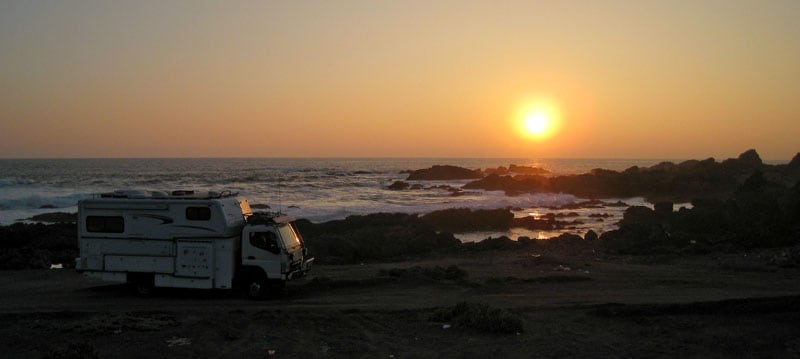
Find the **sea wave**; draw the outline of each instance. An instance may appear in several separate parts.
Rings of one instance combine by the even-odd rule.
[[[11,177],[9,178],[0,178],[0,187],[6,187],[23,185],[27,185],[36,183],[36,181],[32,179],[26,178]]]
[[[91,197],[90,195],[81,194],[63,195],[50,196],[34,194],[20,197],[0,199],[0,210],[34,209],[45,208],[63,208],[75,206],[80,200]]]
[[[43,161],[33,160],[0,163],[0,222],[14,221],[53,208],[65,210],[75,206],[79,200],[95,194],[122,189],[138,189],[154,191],[186,190],[238,192],[252,203],[269,205],[273,208],[283,209],[295,217],[323,221],[378,212],[399,212],[423,214],[440,209],[461,207],[475,209],[557,207],[579,201],[575,196],[563,194],[530,194],[509,196],[500,191],[462,190],[468,180],[432,181],[407,181],[407,170],[427,168],[435,164],[447,164],[470,168],[494,168],[511,163],[549,168],[555,173],[570,172],[575,165],[584,168],[606,167],[609,163],[600,161],[544,161],[534,162],[517,159],[92,159]],[[398,179],[423,188],[395,192],[387,188]],[[641,165],[641,162],[630,161],[617,166]]]
[[[296,217],[309,219],[314,222],[343,219],[350,215],[363,215],[380,212],[418,214],[423,215],[434,211],[452,208],[487,209],[508,208],[546,208],[557,207],[575,203],[581,200],[575,196],[561,193],[542,193],[523,196],[506,196],[501,192],[486,192],[471,196],[464,196],[456,197],[438,194],[431,196],[411,196],[385,197],[384,194],[353,199],[348,201],[340,198],[338,202],[319,202],[312,199],[298,200],[286,199],[280,204],[273,207],[286,209],[291,206],[287,213]],[[270,202],[261,198],[260,202]]]

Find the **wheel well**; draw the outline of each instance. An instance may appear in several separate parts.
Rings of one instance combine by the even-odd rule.
[[[237,278],[243,281],[256,278],[265,280],[269,278],[262,268],[255,266],[242,266],[241,270],[237,276]]]
[[[132,272],[128,272],[126,277],[127,283],[140,284],[138,283],[145,284],[153,284],[155,278],[155,274],[153,273]]]

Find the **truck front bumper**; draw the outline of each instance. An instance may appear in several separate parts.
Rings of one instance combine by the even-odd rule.
[[[311,267],[313,263],[315,258],[312,257],[304,260],[298,269],[294,270],[290,272],[285,275],[286,280],[290,280],[298,278],[304,277]]]

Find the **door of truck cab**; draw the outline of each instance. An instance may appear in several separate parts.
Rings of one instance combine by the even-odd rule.
[[[265,272],[268,278],[277,279],[281,277],[281,270],[282,264],[285,260],[283,245],[275,228],[270,226],[259,227],[243,233],[242,244],[242,264],[245,266],[254,266],[261,267]]]

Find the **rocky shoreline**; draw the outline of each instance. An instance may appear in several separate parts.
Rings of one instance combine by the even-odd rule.
[[[515,166],[473,170],[450,166],[437,166],[427,169],[411,171],[406,181],[396,181],[387,188],[393,190],[409,190],[426,189],[420,183],[412,184],[407,181],[466,180],[473,180],[459,188],[451,188],[454,195],[463,194],[465,190],[481,190],[502,191],[511,196],[529,193],[567,193],[583,198],[620,198],[643,197],[653,203],[661,201],[686,202],[698,199],[726,199],[755,172],[760,172],[768,181],[790,187],[800,181],[800,152],[786,165],[770,165],[764,163],[757,152],[751,149],[736,157],[719,162],[712,158],[701,160],[690,160],[679,163],[665,162],[649,167],[631,167],[621,172],[604,169],[595,169],[586,174],[552,176],[546,170],[533,167]]]
[[[621,195],[620,189],[628,182],[625,194],[681,198],[690,194],[703,194],[692,200],[692,207],[675,210],[672,201],[657,202],[654,209],[634,205],[627,208],[617,230],[600,233],[590,230],[582,235],[564,234],[557,238],[566,244],[598,240],[601,248],[610,253],[649,255],[743,251],[762,248],[795,248],[800,244],[800,180],[788,185],[800,171],[800,154],[787,165],[775,166],[763,164],[755,151],[747,151],[737,158],[719,163],[712,161],[687,161],[677,165],[661,164],[645,169],[629,169],[623,172],[596,170],[589,174],[573,176],[545,177],[538,175],[499,176],[495,172],[467,184],[464,188],[501,189],[511,194],[524,191],[554,190],[564,183],[585,184],[580,193]],[[461,243],[452,233],[493,230],[506,231],[512,228],[547,230],[566,228],[576,223],[577,212],[546,213],[539,217],[515,218],[512,209],[476,210],[453,208],[424,214],[377,213],[321,223],[299,220],[298,226],[309,248],[321,263],[338,264],[383,261],[401,261],[412,257],[432,255],[439,252],[467,251],[536,245],[545,241],[528,238],[490,238],[478,243]],[[71,267],[79,252],[73,213],[52,213],[33,220],[59,222],[52,224],[17,223],[0,227],[0,269],[49,268],[53,263]],[[555,209],[627,206],[625,202],[609,202],[590,200]],[[800,251],[789,249],[786,263],[797,263]],[[429,174],[453,171],[453,166],[440,166],[435,170],[419,172]],[[537,169],[516,167],[516,170],[537,172]],[[605,220],[602,214],[593,214],[596,220]],[[691,177],[680,187],[676,181]],[[636,188],[656,188],[645,193]],[[473,174],[485,172],[466,170]]]

